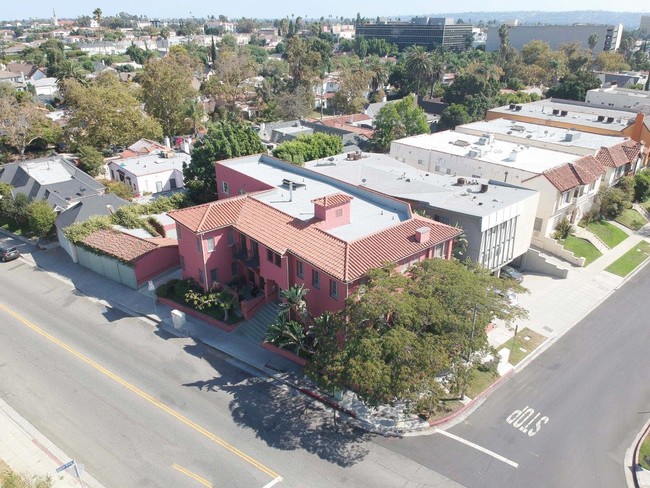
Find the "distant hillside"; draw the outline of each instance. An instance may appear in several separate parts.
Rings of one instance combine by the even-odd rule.
[[[605,11],[579,11],[557,12],[533,11],[512,11],[508,12],[471,12],[433,13],[425,15],[432,17],[450,17],[457,20],[461,19],[466,23],[471,23],[475,24],[481,21],[486,22],[493,20],[500,22],[512,19],[518,19],[521,23],[532,24],[573,24],[577,23],[604,24],[622,23],[627,29],[638,29],[641,15],[650,15],[641,13]],[[412,17],[401,15],[402,20]]]

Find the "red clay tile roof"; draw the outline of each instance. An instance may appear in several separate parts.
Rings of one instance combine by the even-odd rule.
[[[636,159],[641,149],[640,143],[632,140],[628,140],[611,147],[601,147],[596,156],[596,158],[603,166],[616,168],[632,162]]]
[[[587,185],[597,180],[605,171],[599,162],[592,156],[586,156],[573,162],[562,165],[543,172],[543,174],[560,192],[564,192],[581,185]]]
[[[340,206],[350,202],[353,198],[352,196],[346,195],[342,193],[335,193],[330,195],[329,195],[312,200],[311,202],[318,205],[326,208],[330,208]]]
[[[348,243],[320,229],[320,220],[314,218],[306,221],[295,218],[247,195],[243,195],[207,204],[170,212],[169,216],[195,233],[231,226],[263,245],[280,254],[291,253],[336,278],[346,282],[351,282],[363,276],[370,268],[377,267],[387,261],[395,262],[408,257],[422,250],[455,237],[460,233],[459,229],[422,218],[414,218],[360,239]],[[415,239],[415,229],[425,226],[431,229],[430,242],[418,243]]]
[[[122,261],[131,263],[135,261],[139,258],[160,247],[177,246],[177,241],[173,239],[160,238],[144,239],[111,229],[101,229],[94,232],[83,240],[82,243],[87,246],[110,256],[117,258]]]

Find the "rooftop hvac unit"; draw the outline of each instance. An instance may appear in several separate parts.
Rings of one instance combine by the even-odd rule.
[[[570,131],[566,133],[565,140],[569,142],[574,141],[580,138],[580,132],[572,132]]]
[[[565,117],[568,115],[568,111],[564,110],[563,109],[560,113],[560,116]]]
[[[484,193],[487,192],[489,187],[488,184],[481,184],[480,193]]]
[[[605,120],[605,116],[601,115],[600,114],[597,118],[598,123],[599,122],[603,122]]]
[[[553,109],[552,113],[554,114],[552,115],[557,115],[555,116],[559,115],[560,111],[559,109]]]
[[[509,105],[509,109],[511,110],[515,110],[516,106],[516,104],[512,103],[510,104]]]
[[[614,117],[607,117],[607,119],[606,123],[610,124],[614,122]]]
[[[459,177],[457,180],[457,184],[462,186],[463,185],[466,183],[466,179],[462,177]]]
[[[516,111],[521,111],[523,108],[523,106],[521,105],[516,105],[515,110]]]
[[[469,157],[473,158],[478,157],[480,157],[482,154],[481,150],[477,148],[475,149],[470,149],[469,152]]]

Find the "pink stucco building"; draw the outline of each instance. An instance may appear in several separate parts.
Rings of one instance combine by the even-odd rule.
[[[460,233],[459,229],[414,215],[408,204],[337,180],[265,155],[256,155],[218,162],[216,167],[219,201],[174,211],[168,215],[176,221],[179,250],[184,278],[193,278],[206,289],[217,283],[239,283],[258,293],[256,301],[262,303],[277,298],[279,291],[302,283],[310,290],[306,297],[307,305],[313,315],[343,309],[345,299],[362,281],[368,270],[390,261],[403,269],[420,260],[434,257],[450,259],[454,238]]]

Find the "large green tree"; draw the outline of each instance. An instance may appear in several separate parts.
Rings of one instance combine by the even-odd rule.
[[[381,108],[375,120],[375,132],[373,138],[373,145],[380,151],[387,151],[390,147],[391,142],[396,139],[426,133],[430,131],[424,111],[418,105],[414,95],[410,95],[397,102],[388,104]]]
[[[42,141],[46,144],[53,144],[60,139],[61,131],[59,126],[46,117],[47,112],[45,108],[36,104],[26,97],[17,97],[10,92],[1,92],[0,97],[0,142],[18,153],[21,159],[24,159],[27,148],[38,141]]]
[[[298,136],[295,140],[282,143],[273,151],[273,155],[278,158],[302,166],[305,162],[336,155],[343,152],[343,147],[342,140],[339,136],[320,133]]]
[[[192,200],[197,204],[217,200],[217,187],[214,163],[221,160],[265,152],[265,149],[258,136],[249,124],[222,121],[209,125],[207,135],[196,144],[193,150],[190,164],[184,166],[183,170],[185,185]]]
[[[422,82],[428,83],[433,77],[436,71],[436,59],[434,54],[427,51],[423,46],[410,46],[404,53],[407,73],[416,81],[416,94],[420,95],[420,89]]]
[[[72,113],[65,129],[67,136],[77,146],[91,146],[97,149],[106,149],[112,145],[127,146],[141,138],[162,140],[162,131],[160,125],[156,120],[144,113],[134,91],[130,85],[121,83],[116,75],[111,73],[103,73],[92,83],[85,86],[73,79],[67,80],[64,85],[65,99]]]
[[[160,122],[164,135],[169,136],[179,135],[184,132],[183,126],[187,104],[198,94],[191,84],[196,63],[190,56],[181,52],[176,52],[162,59],[150,59],[145,65],[144,71],[140,77],[140,83],[143,89],[143,97],[146,111]]]
[[[600,81],[594,73],[585,71],[579,71],[562,77],[559,84],[549,89],[545,95],[548,97],[580,101],[584,101],[588,90],[600,87]]]
[[[486,326],[495,317],[508,321],[527,315],[523,309],[511,306],[499,292],[506,286],[522,291],[520,286],[495,277],[482,267],[453,260],[434,259],[421,262],[410,268],[409,274],[401,274],[390,266],[369,273],[367,282],[348,298],[343,315],[325,324],[317,321],[312,331],[318,346],[306,371],[310,377],[329,391],[351,387],[369,406],[404,401],[414,411],[427,415],[435,411],[446,392],[444,386],[453,394],[461,394],[468,366],[488,349]],[[447,385],[440,380],[447,378]]]

